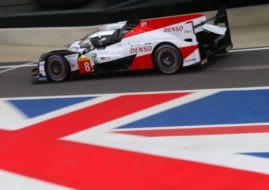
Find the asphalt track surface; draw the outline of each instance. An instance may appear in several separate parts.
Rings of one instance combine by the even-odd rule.
[[[71,81],[56,83],[49,82],[40,84],[32,84],[30,71],[34,67],[24,66],[26,62],[8,63],[0,63],[0,97],[16,97],[37,96],[91,94],[111,93],[132,92],[162,91],[167,90],[207,89],[214,88],[254,87],[255,86],[269,86],[269,49],[253,50],[236,52],[232,52],[226,55],[221,55],[212,57],[207,65],[202,68],[196,66],[185,68],[179,73],[174,75],[163,75],[154,70],[146,71],[125,72],[105,74],[96,76],[79,77]],[[15,65],[23,65],[21,67],[8,70],[2,66],[12,66]]]

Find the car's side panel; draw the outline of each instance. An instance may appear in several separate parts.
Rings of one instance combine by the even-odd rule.
[[[114,60],[109,61],[101,64],[96,64],[95,67],[96,71],[110,71],[125,70],[129,70],[132,63],[135,57],[135,55],[131,55],[124,57]]]
[[[152,54],[150,53],[142,56],[136,57],[130,66],[130,70],[137,70],[150,69],[154,68],[154,65],[152,59]]]

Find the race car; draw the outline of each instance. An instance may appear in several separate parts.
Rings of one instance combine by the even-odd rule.
[[[172,74],[176,73],[183,67],[198,64],[202,65],[206,63],[209,56],[221,53],[226,53],[233,47],[232,43],[227,15],[226,9],[222,7],[213,18],[207,19],[204,14],[193,14],[173,16],[158,18],[125,21],[112,24],[103,25],[95,32],[75,42],[66,50],[51,51],[43,54],[40,58],[37,68],[33,69],[32,77],[34,81],[51,81],[60,82],[68,79],[72,76],[79,75],[92,75],[105,72],[151,69],[156,69],[165,74]]]

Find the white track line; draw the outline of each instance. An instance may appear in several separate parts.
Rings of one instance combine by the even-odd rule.
[[[35,66],[33,64],[37,62],[35,61],[31,61],[33,62],[28,62],[24,64],[12,66],[9,66],[9,68],[2,71],[0,71],[0,74],[10,71],[20,68],[25,67],[29,67],[29,65],[33,66],[31,65]]]
[[[7,69],[17,67],[21,67],[22,65],[13,65],[11,66],[0,66],[0,69]],[[25,67],[33,67],[38,65],[32,64],[30,66],[28,62],[27,65],[23,65],[24,68]]]
[[[213,71],[246,71],[261,70],[268,70],[269,68],[269,64],[267,65],[246,66],[236,67],[231,67],[215,68],[208,68],[208,70]]]
[[[269,47],[258,47],[256,48],[249,48],[237,49],[233,49],[229,51],[231,52],[240,52],[253,51],[268,50],[269,50]]]

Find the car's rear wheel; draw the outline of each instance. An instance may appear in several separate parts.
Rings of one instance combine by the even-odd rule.
[[[154,52],[153,59],[153,60],[156,67],[161,73],[168,74],[172,74],[177,73],[182,66],[183,64],[183,60],[181,54],[177,48],[172,45],[168,44],[167,44],[159,46]]]
[[[70,69],[68,64],[66,60],[62,57],[58,55],[52,55],[47,59],[45,69],[46,67],[46,73],[49,79],[56,82],[60,82],[66,80],[68,77],[70,73]]]

